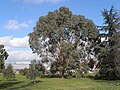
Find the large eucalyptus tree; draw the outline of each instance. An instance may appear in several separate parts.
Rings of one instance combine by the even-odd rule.
[[[97,30],[96,32],[96,27],[92,21],[92,20],[87,19],[83,16],[79,15],[75,15],[68,9],[70,8],[62,7],[58,9],[60,10],[56,10],[52,12],[49,12],[48,15],[40,17],[33,32],[29,34],[29,43],[30,47],[34,53],[37,53],[42,58],[43,62],[48,62],[46,63],[52,62],[51,67],[52,70],[56,70],[60,72],[61,76],[63,77],[66,72],[70,70],[77,70],[81,68],[79,67],[82,67],[80,63],[84,63],[90,59],[90,54],[92,50],[92,45],[95,41],[95,40],[98,35]],[[54,69],[53,67],[54,63],[55,64]],[[55,68],[56,65],[57,68]]]

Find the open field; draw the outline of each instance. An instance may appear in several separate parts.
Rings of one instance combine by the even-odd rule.
[[[111,81],[95,80],[87,78],[77,79],[71,79],[55,78],[37,78],[37,83],[35,83],[35,84],[31,82],[31,81],[27,79],[23,76],[16,76],[16,80],[14,81],[8,81],[4,79],[1,76],[0,79],[0,90],[120,90],[120,81]]]

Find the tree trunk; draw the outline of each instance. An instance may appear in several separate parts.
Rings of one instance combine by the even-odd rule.
[[[61,74],[61,78],[64,78],[64,74],[65,70],[63,69]]]

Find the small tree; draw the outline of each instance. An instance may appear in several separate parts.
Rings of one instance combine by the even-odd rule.
[[[28,69],[26,68],[22,69],[19,71],[19,74],[23,75],[27,75],[28,71]]]
[[[27,78],[33,80],[34,83],[36,83],[36,77],[38,76],[42,76],[40,75],[44,74],[45,70],[44,66],[39,62],[41,61],[36,62],[38,61],[34,60],[32,61],[31,62],[31,63],[29,67],[28,73],[27,74]]]
[[[4,68],[3,74],[4,76],[7,80],[14,80],[15,78],[15,74],[13,70],[13,67],[10,63],[5,70]]]
[[[29,66],[28,75],[27,73],[27,78],[33,80],[34,83],[36,83],[36,77],[37,75],[35,67],[36,63],[36,61],[35,60],[31,61],[31,64]]]
[[[4,45],[0,45],[0,72],[2,72],[2,70],[3,70],[5,66],[4,67],[4,63],[8,56],[8,54],[4,48]]]

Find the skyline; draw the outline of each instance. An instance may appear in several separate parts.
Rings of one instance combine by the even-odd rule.
[[[33,28],[38,20],[40,16],[45,16],[50,11],[58,10],[61,6],[65,6],[69,8],[73,13],[74,14],[84,15],[86,19],[87,18],[93,20],[93,22],[97,25],[103,25],[103,19],[101,15],[101,11],[102,11],[105,9],[110,9],[111,5],[114,5],[117,10],[120,11],[120,2],[117,0],[108,0],[110,1],[104,0],[91,0],[93,1],[85,0],[63,0],[5,0],[0,2],[0,10],[2,13],[1,12],[0,25],[1,29],[0,30],[0,44],[6,45],[5,46],[6,50],[8,51],[9,55],[7,62],[16,61],[28,61],[28,62],[35,58],[39,58],[38,57],[37,55],[33,55],[31,50],[29,47],[28,42],[28,38],[29,40],[28,34],[33,31]]]

